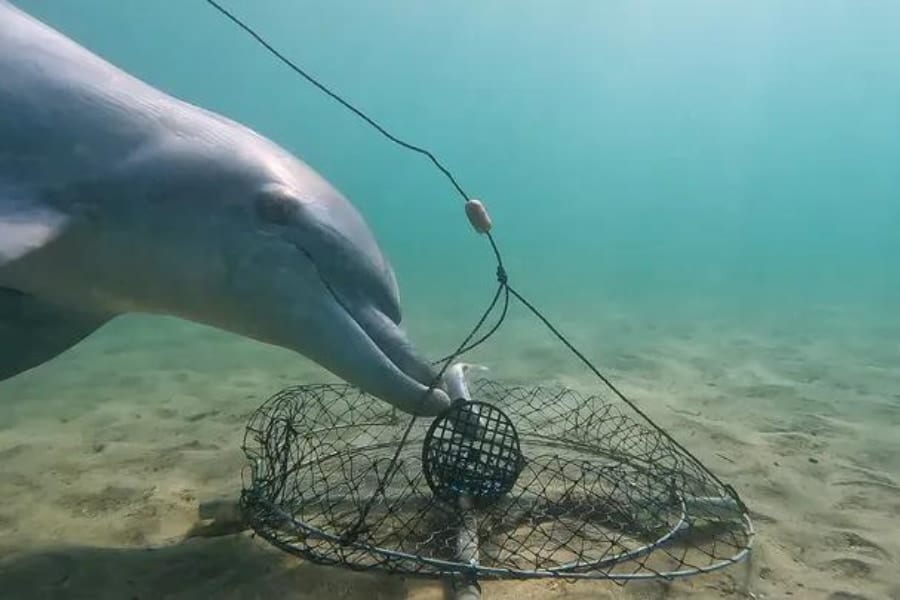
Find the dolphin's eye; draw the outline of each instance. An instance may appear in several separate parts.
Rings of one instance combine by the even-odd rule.
[[[295,221],[296,215],[300,209],[299,203],[296,197],[291,194],[286,190],[279,188],[269,188],[261,191],[256,195],[255,202],[255,209],[258,216],[262,219],[273,224],[280,225],[287,225]]]

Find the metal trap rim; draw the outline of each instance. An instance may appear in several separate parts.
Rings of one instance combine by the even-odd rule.
[[[668,580],[717,571],[738,563],[745,559],[752,549],[755,533],[750,514],[733,490],[729,490],[741,507],[740,522],[745,545],[735,546],[736,552],[713,563],[663,572],[612,573],[599,570],[632,560],[662,548],[684,529],[690,527],[691,518],[684,497],[674,495],[680,507],[680,514],[675,525],[658,538],[641,546],[615,555],[587,561],[572,561],[555,567],[526,569],[480,565],[411,553],[366,542],[348,541],[339,535],[302,521],[259,493],[257,482],[258,463],[250,465],[250,485],[242,491],[240,502],[248,523],[255,533],[283,551],[316,564],[336,566],[354,571],[385,572],[426,579],[440,579],[457,576],[496,579],[547,579],[552,578],[578,580]],[[359,398],[377,401],[354,386],[342,383],[315,383],[290,386],[266,401],[252,414],[251,419],[280,403],[290,401],[288,394],[310,391],[356,394]],[[331,542],[350,552],[363,552],[379,560],[371,564],[330,558],[302,545],[307,538]],[[363,453],[372,448],[396,447],[404,442],[393,441],[352,448],[354,453]],[[633,456],[623,456],[603,452],[605,456],[615,461],[624,460],[632,466],[643,461]],[[282,524],[289,523],[291,528],[279,527],[273,531],[265,515],[276,515]],[[481,379],[473,383],[473,391],[483,383],[504,389],[505,385],[489,379]],[[339,451],[309,462],[316,463],[345,454]],[[248,426],[242,448],[247,456],[251,455],[246,441],[251,431]],[[391,411],[393,425],[397,426],[402,421],[395,409]],[[297,546],[287,542],[284,537],[297,539]],[[413,438],[406,443],[421,443],[423,439]],[[528,386],[534,390],[550,390],[541,386]],[[431,567],[425,570],[415,569],[414,565]],[[564,441],[552,440],[563,446],[570,445]],[[522,435],[522,442],[534,436]],[[330,431],[329,427],[313,431]],[[536,436],[542,442],[549,440]],[[432,502],[441,503],[436,497]]]
[[[249,507],[242,496],[242,507],[249,523],[256,533],[275,546],[292,555],[299,556],[316,564],[336,565],[355,571],[385,571],[426,579],[440,579],[450,576],[475,576],[479,578],[542,579],[615,580],[650,580],[683,578],[721,570],[744,560],[752,549],[755,532],[750,515],[744,514],[742,518],[748,540],[746,545],[735,555],[708,566],[699,566],[660,574],[650,573],[631,573],[611,574],[600,572],[573,572],[573,569],[597,569],[608,564],[613,565],[653,551],[677,534],[687,520],[685,511],[676,526],[660,539],[637,549],[608,558],[583,564],[564,565],[558,568],[529,570],[479,566],[416,555],[361,543],[341,543],[340,537],[298,520],[267,500],[256,497]],[[368,565],[323,559],[320,554],[298,548],[284,542],[264,528],[258,528],[252,508],[254,504],[261,504],[311,537],[332,541],[347,547],[376,553],[389,560],[399,559],[446,569],[426,572],[393,568],[389,569],[383,568],[381,564]]]

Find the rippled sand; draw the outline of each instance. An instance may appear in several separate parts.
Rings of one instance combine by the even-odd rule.
[[[327,379],[322,371],[288,353],[175,321],[130,318],[114,322],[87,342],[48,365],[0,385],[0,597],[28,600],[33,598],[138,599],[179,598],[426,599],[443,597],[440,584],[316,567],[291,559],[246,532],[197,530],[197,503],[216,497],[235,497],[241,486],[243,428],[249,414],[272,393],[289,384]],[[486,583],[484,600],[632,598],[823,598],[833,600],[900,598],[900,353],[897,348],[858,338],[752,336],[734,330],[656,331],[610,345],[609,337],[580,328],[579,338],[619,386],[721,477],[734,485],[752,510],[758,532],[752,561],[724,572],[673,583],[630,584],[549,582]],[[548,336],[526,333],[499,341],[476,358],[491,365],[497,378],[525,381],[554,376],[563,381],[588,382]]]

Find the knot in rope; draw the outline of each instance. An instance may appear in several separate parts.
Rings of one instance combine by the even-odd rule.
[[[506,271],[502,265],[498,265],[496,273],[498,282],[505,287],[508,283],[508,277]]]

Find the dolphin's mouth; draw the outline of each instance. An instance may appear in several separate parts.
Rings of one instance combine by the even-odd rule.
[[[294,240],[294,245],[307,257],[334,302],[331,310],[339,310],[343,321],[340,334],[346,347],[339,347],[329,343],[322,345],[332,347],[323,356],[324,360],[334,366],[333,372],[359,388],[411,414],[424,415],[436,415],[451,403],[438,378],[437,370],[416,350],[399,323],[399,303],[389,301],[377,293],[379,279],[369,280],[357,271],[337,272],[322,268],[311,253]],[[393,305],[397,305],[396,320],[389,314]],[[381,310],[378,300],[383,304],[388,313]]]
[[[429,415],[433,416],[450,405],[450,399],[440,380],[436,369],[418,353],[404,331],[387,316],[374,308],[368,307],[355,312],[347,309],[346,304],[340,303],[351,325],[365,339],[360,341],[360,353],[353,357],[362,372],[376,367],[378,372],[369,389],[362,388],[409,413],[421,416]],[[371,391],[377,389],[387,390],[381,394]]]
[[[362,303],[362,308],[355,310],[351,309],[353,302],[342,294],[325,276],[321,266],[311,253],[299,244],[293,244],[308,258],[318,272],[322,282],[346,315],[364,334],[381,353],[384,360],[391,364],[402,373],[424,386],[431,386],[437,378],[437,372],[415,349],[405,333],[400,327],[400,311],[398,302],[387,302],[383,302],[384,308],[390,310],[390,316],[368,300]]]
[[[390,317],[374,307],[367,307],[355,312],[349,309],[343,301],[341,305],[348,317],[354,321],[389,363],[395,366],[399,371],[425,387],[436,385],[437,371],[421,354],[417,352],[407,335]]]

